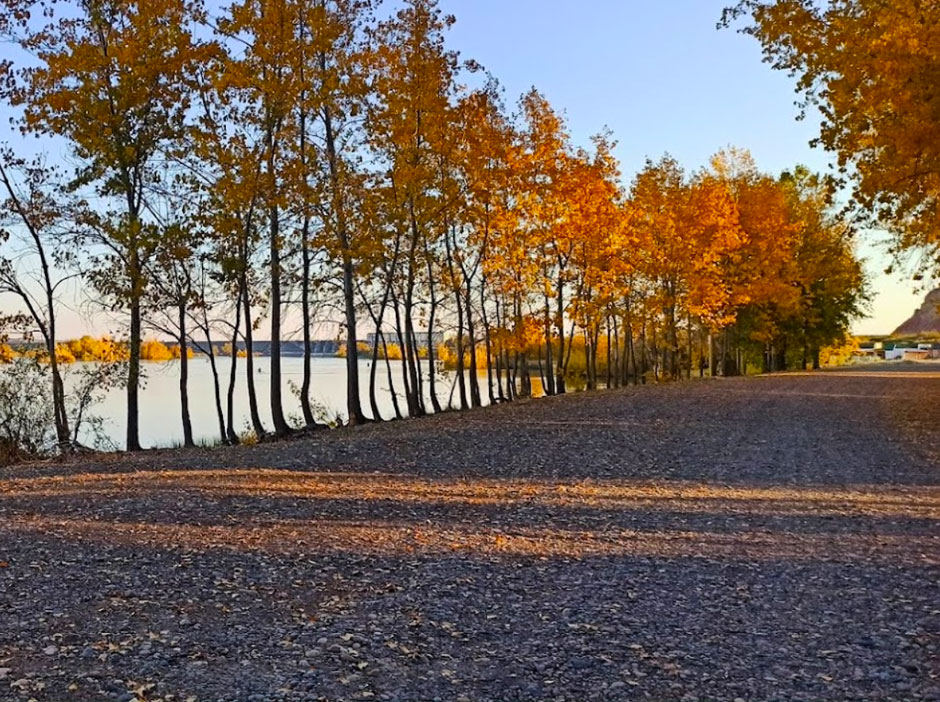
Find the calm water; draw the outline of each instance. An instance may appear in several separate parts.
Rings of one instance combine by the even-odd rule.
[[[147,381],[140,395],[140,420],[141,442],[145,447],[171,446],[182,442],[178,383],[179,362],[143,363]],[[207,358],[199,357],[190,360],[189,400],[195,440],[217,441],[219,436],[211,368]],[[331,417],[345,417],[346,387],[345,359],[333,357],[317,357],[312,360],[311,400]],[[123,445],[125,430],[125,394],[123,390],[110,390],[103,403],[94,407],[94,413],[106,420],[106,434],[119,447]],[[302,381],[302,358],[283,358],[282,362],[283,400],[286,415],[297,424],[303,424],[299,399],[291,389],[292,383],[299,388]],[[272,428],[268,398],[270,389],[270,358],[255,358],[254,362],[256,387],[261,418],[267,428]],[[237,429],[247,431],[250,427],[244,358],[239,358],[237,368],[238,380],[236,387],[234,407]],[[384,361],[381,360],[377,375],[378,403],[384,418],[392,418],[394,413]],[[455,377],[455,373],[439,372],[437,392],[443,407],[447,405]],[[360,360],[361,401],[365,412],[369,414],[368,388],[370,361]],[[217,363],[222,385],[223,410],[231,358],[219,358]],[[402,410],[406,410],[399,361],[392,364],[396,390]],[[485,372],[480,380],[482,400],[488,402]],[[459,392],[454,389],[453,404],[459,404]],[[427,380],[425,365],[425,389]]]

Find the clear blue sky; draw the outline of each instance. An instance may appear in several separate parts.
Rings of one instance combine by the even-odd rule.
[[[478,60],[502,81],[510,102],[534,85],[567,114],[574,140],[582,142],[607,125],[614,133],[627,182],[648,157],[657,158],[668,151],[690,171],[704,166],[715,151],[730,144],[749,149],[762,169],[776,173],[800,162],[822,172],[830,162],[829,155],[808,145],[817,132],[818,120],[798,122],[792,80],[762,63],[758,42],[730,30],[715,29],[725,3],[721,0],[581,0],[441,0],[442,8],[457,17],[449,43],[466,57]],[[855,325],[859,333],[890,333],[919,306],[922,297],[908,275],[883,275],[888,259],[874,242],[885,235],[868,235],[860,248],[873,278],[875,295],[871,318]]]

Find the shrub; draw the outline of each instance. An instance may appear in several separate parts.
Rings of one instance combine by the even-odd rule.
[[[108,363],[126,361],[129,357],[129,352],[126,344],[122,342],[116,342],[107,337],[102,337],[98,339],[85,335],[79,339],[66,342],[62,345],[69,350],[77,362],[103,362]]]
[[[51,393],[51,372],[47,363],[36,355],[22,355],[0,370],[0,463],[27,460],[57,453],[64,448],[59,446],[55,431],[54,408]],[[66,381],[66,410],[71,434],[70,445],[79,446],[79,436],[84,436],[95,448],[114,448],[104,430],[104,420],[91,412],[110,389],[123,385],[126,374],[126,363],[93,363],[70,369]]]
[[[38,457],[47,453],[55,446],[54,415],[48,367],[37,359],[24,356],[15,359],[0,372],[0,451],[3,455],[0,460],[15,461]]]

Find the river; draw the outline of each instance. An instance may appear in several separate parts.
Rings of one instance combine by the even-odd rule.
[[[182,444],[179,391],[179,362],[145,363],[143,367],[147,379],[140,393],[140,437],[143,447],[166,447]],[[189,400],[194,436],[197,442],[215,443],[220,439],[214,396],[211,368],[207,358],[198,356],[190,361]],[[346,395],[345,359],[334,357],[314,357],[312,361],[311,400],[320,408],[324,417],[345,419]],[[125,390],[112,388],[105,396],[104,400],[93,408],[93,414],[104,418],[104,434],[118,447],[123,447],[125,428]],[[282,358],[283,402],[286,416],[293,424],[302,425],[299,397],[291,386],[299,387],[302,381],[302,358]],[[256,387],[261,418],[268,430],[272,427],[269,403],[270,379],[270,358],[254,358]],[[239,358],[237,368],[238,377],[234,405],[236,430],[246,432],[251,428],[245,379],[246,367],[245,358]],[[377,380],[379,410],[386,419],[395,416],[384,362],[380,362]],[[448,406],[455,377],[453,372],[439,372],[437,376],[438,396],[443,407]],[[360,360],[360,383],[363,409],[369,415],[368,383],[371,360]],[[231,359],[225,356],[216,360],[222,381],[223,408]],[[400,362],[393,362],[394,382],[400,405],[405,412]],[[485,372],[480,379],[482,401],[488,403]],[[453,405],[459,405],[458,389],[453,391]]]

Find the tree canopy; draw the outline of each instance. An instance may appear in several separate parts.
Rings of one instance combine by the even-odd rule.
[[[815,105],[822,115],[819,143],[836,154],[841,174],[853,183],[858,212],[897,233],[896,251],[915,251],[922,254],[922,267],[933,273],[940,272],[940,92],[940,4],[927,0],[745,0],[725,11],[723,24],[728,27],[744,16],[750,21],[741,29],[761,42],[766,62],[796,77],[804,110]]]

